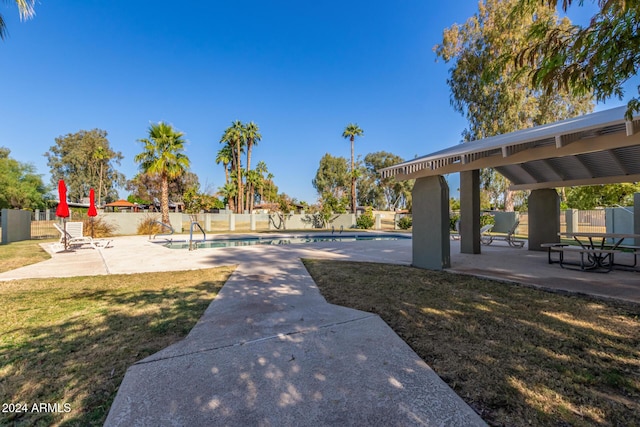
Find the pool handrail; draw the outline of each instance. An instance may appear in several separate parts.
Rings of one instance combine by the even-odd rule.
[[[194,226],[195,226],[200,229],[203,235],[203,239],[200,241],[202,242],[206,241],[206,234],[204,230],[201,226],[197,221],[192,221],[190,227],[189,248],[190,251],[196,249],[197,249],[197,240],[193,246],[194,241],[193,238],[193,234]]]
[[[168,233],[159,233],[152,236],[152,237],[150,235],[150,239],[153,238],[154,239],[159,236],[166,236],[173,235],[175,232],[174,228],[169,224],[164,223],[156,220],[151,223],[153,224],[157,224],[164,228],[170,229]]]

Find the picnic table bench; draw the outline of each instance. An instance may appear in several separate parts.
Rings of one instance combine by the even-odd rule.
[[[552,263],[550,253],[553,251],[559,253],[559,263],[562,268],[574,269],[566,266],[579,265],[581,271],[595,271],[602,272],[603,268],[605,272],[610,272],[614,265],[614,254],[622,252],[617,249],[591,248],[587,247],[573,246],[562,244],[547,246],[549,250],[549,262]],[[580,253],[580,263],[578,264],[565,261],[564,257],[565,253]]]

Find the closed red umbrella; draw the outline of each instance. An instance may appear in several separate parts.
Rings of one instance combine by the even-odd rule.
[[[66,198],[67,198],[66,193],[67,190],[65,185],[64,180],[60,179],[58,185],[59,199],[59,203],[56,210],[56,216],[63,218],[63,226],[63,230],[67,230],[66,229],[64,218],[69,217],[69,209]],[[63,237],[64,241],[64,246],[66,252],[67,248],[67,243],[66,232]]]
[[[94,230],[93,217],[97,216],[97,212],[95,204],[95,193],[93,188],[91,188],[89,194],[90,206],[87,213],[90,218],[91,226],[91,236],[93,239],[94,235]]]
[[[93,217],[97,216],[97,212],[95,204],[95,193],[93,188],[91,188],[89,194],[90,206],[88,210],[88,215],[89,217]]]
[[[58,217],[65,218],[69,217],[69,209],[66,198],[67,198],[66,193],[67,190],[65,185],[64,180],[60,179],[58,185],[59,199],[59,203],[56,210],[56,214]]]

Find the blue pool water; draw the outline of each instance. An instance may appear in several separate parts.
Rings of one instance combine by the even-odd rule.
[[[193,242],[192,249],[196,243],[198,248],[214,248],[244,246],[259,245],[283,245],[322,242],[349,242],[367,240],[401,240],[410,239],[410,236],[398,235],[353,235],[333,236],[319,235],[315,236],[309,235],[304,236],[270,237],[260,237],[229,239],[222,239],[201,241]],[[189,249],[189,241],[176,241],[167,243],[165,246],[171,249]]]

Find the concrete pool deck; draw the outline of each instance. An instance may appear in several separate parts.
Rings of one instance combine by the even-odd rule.
[[[345,242],[187,250],[171,250],[138,236],[113,239],[109,247],[54,254],[50,260],[0,274],[0,280],[34,277],[52,277],[185,270],[235,264],[239,266],[203,316],[185,339],[131,366],[122,383],[105,424],[109,426],[150,425],[232,425],[484,425],[483,421],[376,315],[329,304],[323,299],[299,258],[315,258],[409,264],[411,260],[411,240]],[[452,243],[452,272],[473,274],[558,290],[640,302],[640,274],[618,270],[608,274],[596,274],[561,269],[557,264],[548,265],[546,253],[510,248],[504,245],[483,246],[481,255],[460,255],[458,241]]]

